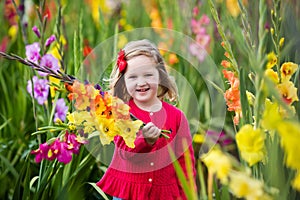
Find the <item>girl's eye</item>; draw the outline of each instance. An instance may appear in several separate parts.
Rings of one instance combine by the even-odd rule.
[[[134,75],[132,75],[127,78],[129,79],[136,79],[138,77]]]
[[[145,74],[146,77],[150,77],[154,75],[150,73],[149,74]]]

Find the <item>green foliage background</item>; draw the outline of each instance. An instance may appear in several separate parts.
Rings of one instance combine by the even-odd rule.
[[[47,136],[43,135],[39,137],[30,135],[39,127],[51,124],[51,113],[52,107],[50,98],[48,105],[38,106],[26,91],[27,81],[37,72],[17,62],[10,62],[0,57],[0,194],[0,199],[101,199],[110,198],[95,189],[93,183],[97,182],[103,174],[106,166],[98,162],[83,148],[78,156],[74,157],[71,163],[65,166],[57,162],[44,161],[40,164],[35,164],[33,156],[29,154],[31,150],[37,148],[39,141],[45,141]],[[74,75],[80,66],[84,58],[82,53],[86,40],[91,48],[96,47],[99,43],[116,34],[127,30],[125,26],[119,26],[120,20],[124,20],[132,29],[147,27],[151,27],[151,18],[149,14],[150,3],[155,3],[161,16],[163,28],[168,28],[168,20],[173,20],[172,30],[194,37],[191,31],[190,24],[193,7],[201,4],[200,13],[208,15],[212,23],[213,19],[208,2],[191,0],[179,1],[165,0],[141,1],[137,0],[123,1],[114,1],[114,8],[109,12],[99,5],[100,14],[98,20],[93,19],[92,10],[89,5],[92,1],[84,1],[78,0],[66,1],[45,1],[51,13],[45,28],[45,38],[54,33],[65,37],[67,45],[62,48],[64,68],[65,72]],[[35,9],[41,9],[43,1],[33,1],[27,0],[25,6],[32,9],[30,15],[26,16],[26,27],[18,17],[16,21],[19,28],[15,36],[10,37],[9,32],[11,25],[4,16],[5,12],[1,12],[0,25],[0,41],[7,37],[6,52],[16,54],[25,57],[25,45],[38,40],[31,30],[34,25],[42,26]],[[286,39],[285,47],[281,55],[281,61],[292,61],[300,64],[300,26],[299,21],[300,13],[299,9],[300,3],[296,0],[282,1],[280,10],[282,18],[280,33]],[[244,66],[247,74],[250,70],[251,63],[246,45],[241,17],[233,18],[228,11],[224,0],[217,8],[227,37],[240,66]],[[189,66],[187,62],[179,57],[180,61],[171,66],[177,71],[183,74],[192,86],[198,99],[200,118],[200,128],[191,126],[193,132],[204,132],[210,119],[213,104],[208,97],[208,91],[202,77],[196,76],[195,69]],[[224,50],[220,44],[222,40],[214,25],[208,28],[211,39],[209,55],[222,72],[219,64],[224,58]],[[258,14],[259,2],[249,0],[247,8],[249,25],[252,31],[252,43],[258,45],[258,22],[261,18]],[[233,113],[227,111],[225,129],[230,137],[234,136],[234,126],[232,122]],[[262,48],[265,54],[272,50],[272,41],[268,35]],[[270,24],[271,1],[263,1],[266,6],[266,22]],[[180,106],[187,110],[194,109],[188,107],[190,98],[186,97]],[[254,89],[249,77],[245,77],[245,88]],[[5,5],[8,1],[2,0],[0,4],[0,10],[5,11]],[[297,88],[299,88],[299,75],[297,74],[294,81]],[[298,119],[300,114],[298,101],[295,106]],[[24,1],[16,1],[17,6]],[[289,186],[285,197],[288,196]],[[38,178],[39,173],[44,175]],[[277,154],[283,154],[280,150]]]

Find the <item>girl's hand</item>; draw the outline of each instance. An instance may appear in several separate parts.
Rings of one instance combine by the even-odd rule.
[[[151,122],[147,123],[142,129],[142,133],[145,139],[148,144],[153,145],[159,137],[161,133],[161,130],[157,127]]]

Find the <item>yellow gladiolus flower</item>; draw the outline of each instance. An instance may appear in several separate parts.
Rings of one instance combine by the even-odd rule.
[[[104,145],[109,144],[114,138],[118,133],[118,132],[115,127],[114,119],[100,118],[99,117],[98,122],[96,128],[99,132],[100,140],[103,146]]]
[[[67,118],[70,124],[71,123],[77,125],[81,125],[85,120],[87,121],[91,121],[93,119],[90,114],[89,112],[85,111],[73,111],[75,112],[69,113],[67,114]]]
[[[277,72],[276,72],[272,69],[269,68],[265,70],[265,76],[269,78],[270,78],[270,80],[276,84],[279,83],[279,77]]]
[[[293,181],[292,185],[296,190],[300,191],[300,172],[298,171],[296,176]]]
[[[55,41],[54,44],[55,45],[52,45],[48,52],[48,53],[53,55],[56,59],[61,60],[62,60],[61,54],[59,54],[64,52],[60,52],[59,49],[61,48],[60,45],[61,43],[63,47],[64,46],[68,43],[67,42],[63,35],[61,35],[59,39],[59,41]]]
[[[193,142],[200,144],[202,144],[204,142],[205,138],[206,137],[202,134],[197,134],[199,133],[195,134],[194,134],[193,138]]]
[[[136,137],[136,134],[139,130],[143,123],[142,121],[138,120],[133,121],[131,120],[118,120],[115,122],[116,127],[118,128],[119,134],[124,140],[127,146],[131,148],[134,148],[135,146],[134,142]]]
[[[262,127],[269,130],[275,130],[279,124],[280,121],[281,123],[282,117],[280,113],[280,109],[277,103],[272,103],[271,101],[267,100],[266,99],[265,106],[265,107],[262,119]]]
[[[285,81],[277,85],[277,89],[278,88],[280,93],[282,96],[284,101],[289,105],[293,103],[294,101],[298,101],[299,100],[297,94],[297,88],[295,87],[294,86],[293,82],[289,81]]]
[[[285,152],[286,156],[286,165],[294,169],[300,169],[300,161],[299,157],[300,147],[298,140],[300,136],[300,124],[294,122],[284,121],[279,124],[278,128],[278,132],[281,137],[281,145],[283,148]]]
[[[264,144],[265,136],[264,132],[260,129],[254,129],[252,125],[248,124],[245,124],[236,135],[236,139],[238,147],[241,153],[241,157],[251,166],[255,164],[260,161],[264,161],[265,153],[265,146]]]
[[[290,80],[291,76],[295,73],[298,68],[298,65],[292,62],[286,62],[282,64],[280,69],[281,75],[281,77],[283,81],[287,81]]]
[[[238,0],[227,0],[226,2],[226,6],[229,12],[233,17],[237,17],[240,13],[241,12],[238,4]]]
[[[276,55],[273,51],[271,52],[267,55],[268,64],[267,62],[266,68],[269,69],[273,68],[274,66],[277,62],[277,56]]]
[[[285,41],[284,37],[282,37],[279,42],[279,47],[282,47],[284,45],[284,41]]]
[[[232,165],[229,157],[227,156],[222,152],[218,149],[214,149],[207,153],[208,154],[203,155],[202,160],[205,164],[210,172],[214,174],[216,173],[217,177],[220,179],[223,184],[226,184],[228,181],[228,175],[231,169],[232,169]]]
[[[263,189],[263,183],[257,179],[251,178],[248,174],[240,172],[231,172],[229,176],[230,178],[229,188],[233,194],[239,198],[244,198],[247,200],[254,200],[271,199],[271,197],[266,194],[265,193]]]
[[[13,25],[9,28],[8,33],[8,34],[12,41],[14,41],[16,39],[18,31],[18,26],[17,25]]]

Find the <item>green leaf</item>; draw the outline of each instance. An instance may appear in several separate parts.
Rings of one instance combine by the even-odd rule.
[[[110,200],[109,199],[105,193],[94,183],[90,182],[87,183],[91,185],[92,185],[95,190],[106,200]]]
[[[12,119],[10,119],[6,120],[0,127],[0,130],[6,126],[11,120]]]
[[[194,188],[190,186],[194,184],[189,184],[193,182],[193,177],[190,176],[190,173],[192,173],[191,162],[187,162],[186,165],[187,171],[189,172],[188,177],[189,180],[190,178],[190,183],[187,179],[184,173],[182,168],[179,163],[173,151],[169,145],[168,148],[171,157],[174,161],[173,163],[176,173],[181,184],[184,192],[187,198],[191,200],[196,199],[196,195],[194,192]],[[185,158],[186,161],[189,158]],[[186,157],[186,154],[185,155]]]

